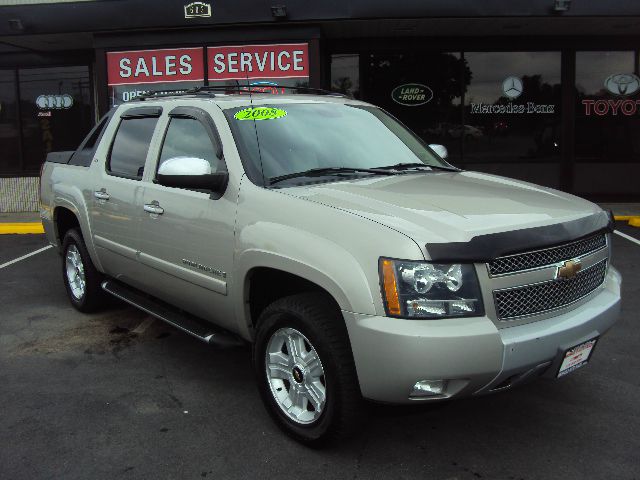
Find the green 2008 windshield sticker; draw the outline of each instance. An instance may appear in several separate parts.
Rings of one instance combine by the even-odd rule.
[[[267,120],[281,118],[287,115],[287,112],[283,109],[267,107],[259,107],[253,108],[249,107],[251,108],[246,108],[235,113],[234,118],[237,120]]]

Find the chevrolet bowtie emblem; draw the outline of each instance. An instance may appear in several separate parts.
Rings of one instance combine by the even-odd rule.
[[[556,279],[562,279],[566,280],[572,278],[581,270],[582,266],[579,260],[575,259],[566,261],[561,265],[557,268]]]

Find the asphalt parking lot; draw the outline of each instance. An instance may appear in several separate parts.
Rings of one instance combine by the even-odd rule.
[[[637,324],[640,307],[640,245],[614,234],[614,264],[623,274],[623,314],[619,322],[601,341],[590,365],[559,381],[541,380],[506,393],[433,406],[399,407],[370,406],[369,420],[358,437],[321,451],[304,448],[282,434],[263,410],[252,376],[247,349],[217,350],[119,303],[101,313],[88,316],[76,312],[67,300],[61,278],[59,256],[51,249],[5,267],[0,272],[0,479],[129,479],[274,478],[373,479],[377,478],[474,479],[640,479],[640,329]],[[1,235],[0,240],[0,265],[47,245],[42,235]],[[621,225],[617,229],[640,240],[640,229]]]

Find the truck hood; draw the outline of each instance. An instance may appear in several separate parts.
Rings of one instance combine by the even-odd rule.
[[[601,211],[597,205],[572,195],[525,182],[477,172],[430,172],[424,173],[369,177],[362,179],[286,188],[287,194],[350,212],[387,226],[409,236],[419,244],[429,243],[466,242],[475,236],[567,222],[589,216]]]

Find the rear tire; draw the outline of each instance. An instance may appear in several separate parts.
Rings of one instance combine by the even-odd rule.
[[[71,304],[78,310],[84,313],[96,311],[104,305],[106,296],[101,287],[103,276],[94,266],[91,259],[82,236],[78,229],[71,229],[65,234],[62,251],[62,271],[64,284]]]
[[[279,299],[266,308],[259,318],[256,340],[253,350],[253,363],[261,396],[268,412],[280,428],[299,442],[315,447],[349,436],[357,429],[363,415],[363,404],[347,331],[339,310],[331,298],[324,294],[306,293]]]

